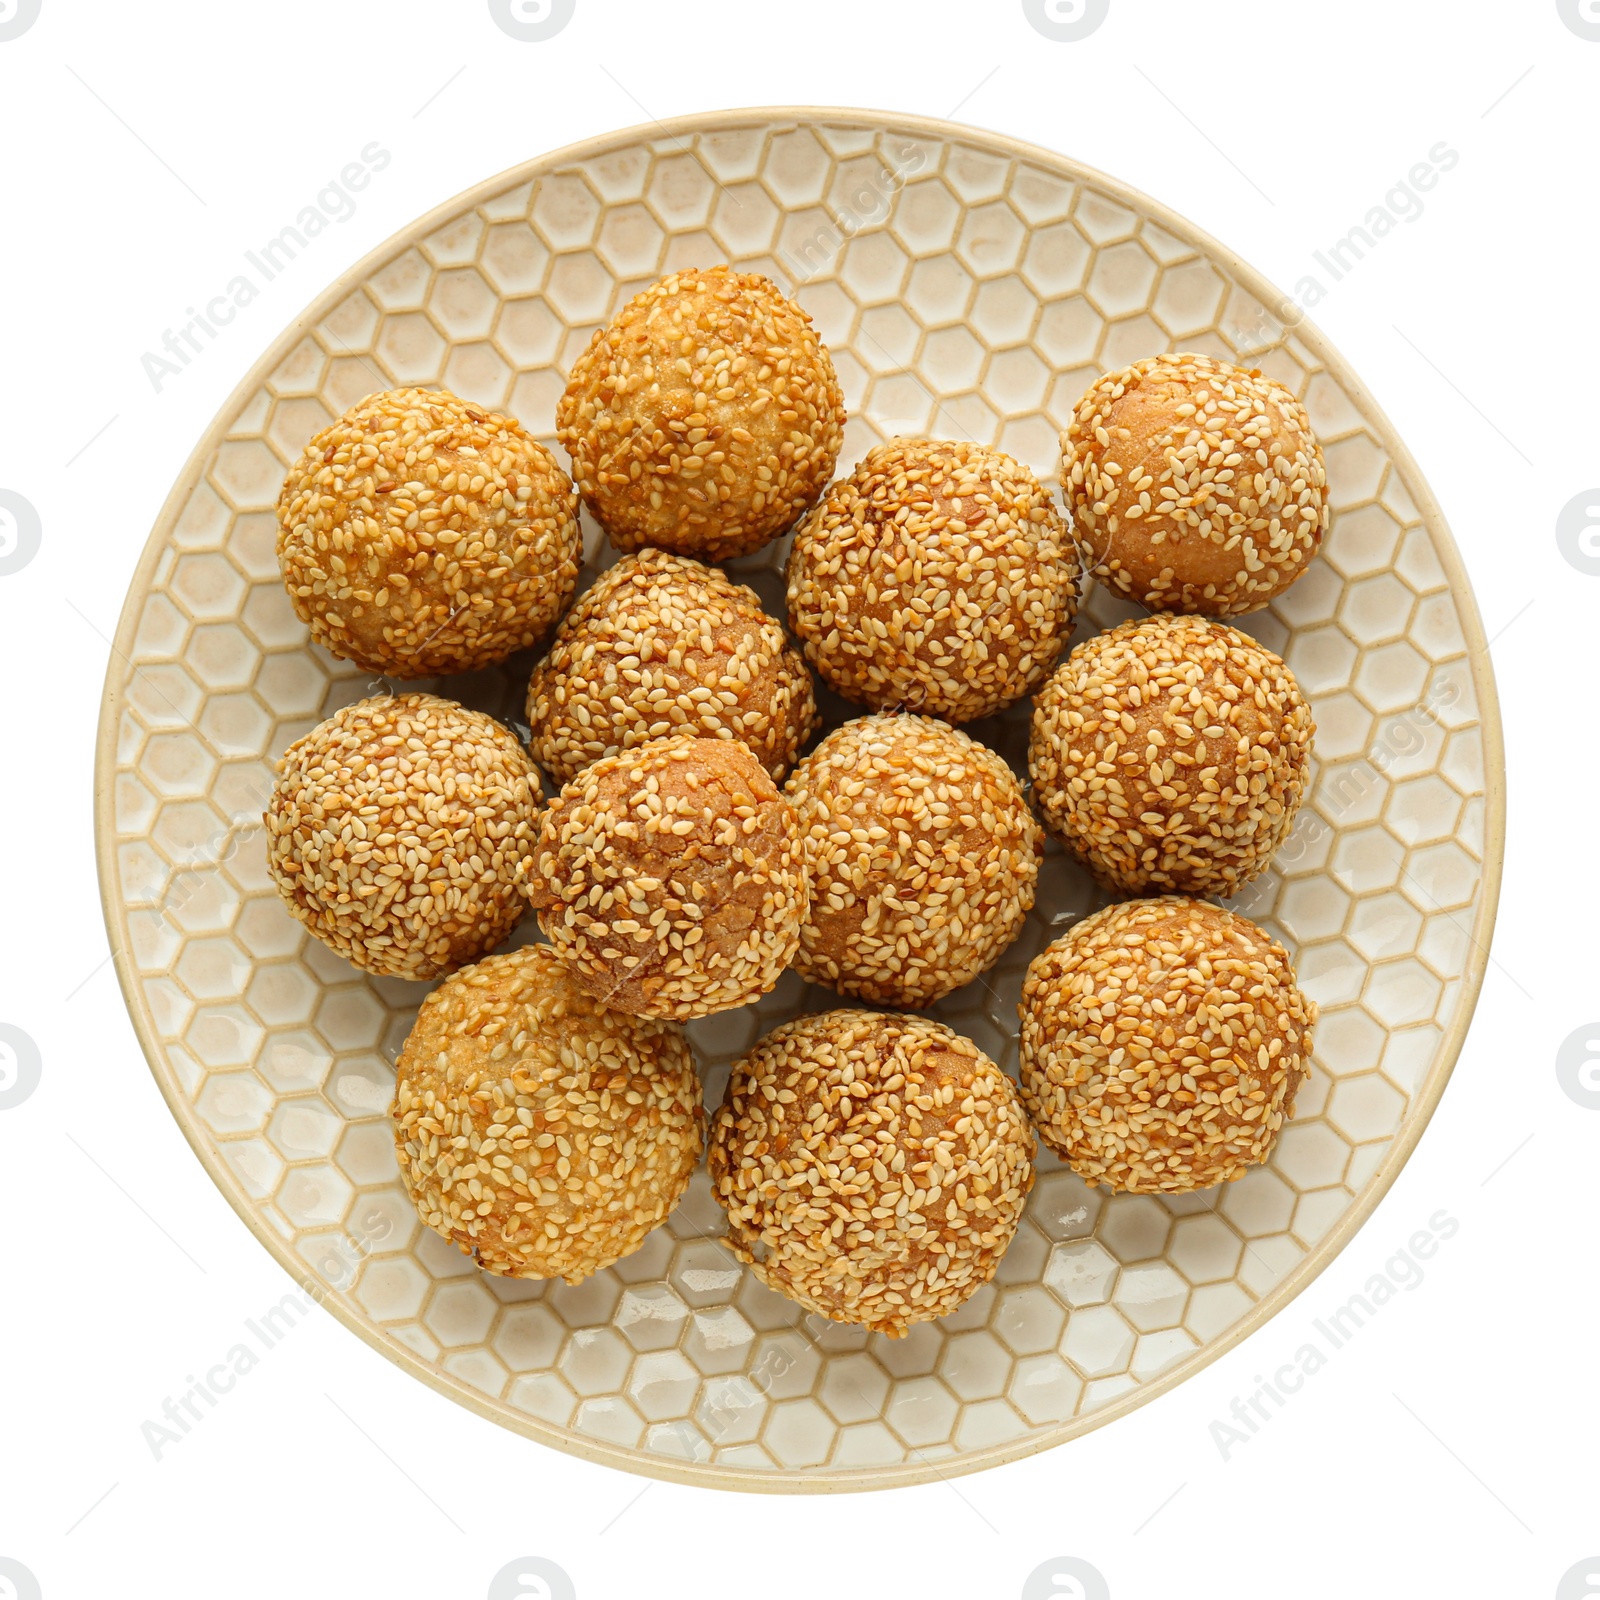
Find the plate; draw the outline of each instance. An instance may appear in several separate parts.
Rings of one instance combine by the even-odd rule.
[[[534,1439],[611,1465],[696,1484],[755,1490],[846,1490],[913,1483],[1010,1460],[1084,1433],[1169,1390],[1270,1318],[1334,1258],[1395,1177],[1436,1105],[1464,1037],[1487,959],[1503,839],[1503,762],[1488,654],[1467,577],[1436,505],[1393,429],[1328,342],[1305,322],[1283,327],[1276,291],[1219,245],[1156,203],[1059,156],[967,127],[875,112],[789,109],[726,113],[622,132],[527,163],[423,217],[353,269],[280,336],[207,430],[159,518],[130,589],[113,652],[100,734],[96,813],[103,901],[126,1003],[160,1088],[207,1171],[273,1257],[371,1345],[441,1393]],[[851,414],[841,468],[892,434],[935,433],[998,445],[1055,480],[1058,429],[1100,372],[1169,348],[1206,352],[1266,371],[1302,397],[1325,445],[1335,516],[1322,556],[1298,584],[1242,626],[1290,660],[1319,722],[1315,789],[1273,869],[1232,903],[1283,939],[1322,1012],[1312,1075],[1270,1163],[1223,1190],[1170,1198],[1103,1195],[1048,1157],[998,1278],[955,1314],[899,1340],[820,1322],[761,1285],[716,1243],[722,1222],[702,1168],[681,1208],[633,1255],[578,1287],[493,1279],[417,1222],[398,1182],[387,1113],[396,1056],[425,987],[367,977],[321,948],[282,908],[267,878],[260,814],[284,746],[339,706],[384,687],[309,644],[277,577],[273,506],[286,467],[313,433],[372,390],[434,383],[516,415],[549,443],[564,373],[597,324],[662,272],[724,260],[773,276],[811,312],[832,349]],[[1030,957],[1100,899],[1081,871],[1052,849],[1026,931],[995,969],[933,1010],[1015,1072],[1017,992]],[[790,975],[761,1004],[690,1025],[710,1105],[720,1100],[730,1060],[780,1020],[839,1002]],[[437,683],[440,690],[515,721],[530,662]],[[781,544],[733,568],[781,613]],[[1021,765],[1026,708],[974,729]],[[1078,635],[1119,621],[1133,609],[1091,589]],[[604,558],[586,522],[589,573]]]

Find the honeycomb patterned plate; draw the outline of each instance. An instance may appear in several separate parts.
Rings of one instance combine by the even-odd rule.
[[[904,1484],[1006,1461],[1083,1433],[1170,1388],[1272,1316],[1335,1256],[1395,1176],[1437,1102],[1461,1043],[1484,971],[1501,857],[1503,772],[1488,654],[1466,575],[1436,506],[1394,431],[1328,343],[1304,323],[1286,330],[1266,282],[1176,215],[1061,157],[971,129],[875,112],[736,112],[629,131],[526,164],[424,217],[354,269],[279,337],[203,438],[155,527],[126,604],[112,658],[101,731],[97,822],[105,912],[127,1003],[159,1084],[208,1172],[273,1256],[378,1351],[465,1406],[547,1444],[646,1474],[738,1489],[837,1490]],[[1323,1013],[1312,1077],[1271,1163],[1224,1190],[1166,1199],[1102,1194],[1048,1158],[998,1279],[953,1315],[897,1341],[809,1318],[740,1268],[716,1241],[722,1222],[702,1170],[680,1209],[633,1255],[578,1287],[493,1279],[418,1224],[399,1185],[387,1114],[395,1059],[424,987],[365,976],[318,946],[282,908],[268,880],[260,818],[276,756],[332,709],[383,687],[311,646],[277,579],[273,506],[284,470],[312,433],[370,391],[432,383],[515,414],[549,441],[564,373],[597,324],[663,271],[723,260],[773,276],[807,306],[833,350],[851,414],[843,466],[894,433],[931,433],[997,444],[1054,480],[1057,431],[1094,377],[1154,351],[1192,349],[1261,367],[1303,397],[1325,444],[1336,513],[1323,558],[1247,629],[1290,660],[1320,725],[1315,790],[1275,868],[1236,902],[1286,942]],[[935,1009],[1014,1072],[1019,981],[1030,957],[1098,900],[1081,871],[1052,853],[1025,933],[994,970]],[[710,1104],[719,1101],[730,1060],[781,1019],[835,1002],[790,975],[759,1005],[691,1025]],[[441,683],[442,692],[517,721],[526,661]],[[735,567],[781,610],[780,547]],[[1020,766],[1026,723],[1017,711],[976,729]],[[1094,591],[1079,633],[1119,621],[1131,608]],[[588,526],[589,575],[605,558]]]

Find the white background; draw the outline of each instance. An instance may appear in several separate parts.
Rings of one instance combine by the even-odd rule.
[[[1600,479],[1595,122],[1600,49],[1564,26],[1554,0],[1439,5],[1383,0],[1112,0],[1109,20],[1083,43],[1046,42],[1014,1],[585,1],[557,39],[517,44],[494,26],[482,0],[138,5],[45,0],[39,22],[0,50],[0,481],[39,508],[44,545],[27,570],[0,579],[0,839],[4,840],[1,1021],[26,1029],[43,1052],[42,1087],[0,1125],[0,1554],[27,1564],[47,1600],[94,1594],[478,1597],[514,1556],[557,1560],[582,1596],[1019,1594],[1031,1569],[1060,1554],[1093,1562],[1118,1600],[1139,1596],[1555,1595],[1563,1572],[1598,1554],[1595,1178],[1600,1116],[1562,1094],[1552,1066],[1559,1041],[1596,1017],[1593,825],[1599,582],[1564,563],[1553,536],[1559,508]],[[98,908],[91,822],[93,740],[109,637],[149,527],[196,438],[262,348],[324,284],[410,219],[510,164],[589,135],[694,110],[781,103],[860,105],[944,115],[1033,141],[1110,172],[1183,212],[1288,289],[1441,139],[1461,162],[1314,313],[1410,442],[1461,544],[1487,625],[1507,723],[1512,820],[1494,962],[1456,1075],[1416,1154],[1364,1230],[1308,1293],[1238,1349],[1134,1416],[1033,1460],[947,1484],[840,1499],[734,1496],[661,1484],[573,1460],[484,1423],[401,1373],[322,1313],[293,1333],[182,1445],[153,1462],[139,1428],[289,1286],[204,1175],[162,1103],[122,1009]],[[158,396],[139,359],[374,138],[395,155],[348,222],[330,228]],[[1207,1429],[1441,1207],[1461,1221],[1419,1287],[1398,1297],[1251,1442],[1224,1463]]]

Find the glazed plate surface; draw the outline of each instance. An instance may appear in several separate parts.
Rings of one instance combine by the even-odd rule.
[[[1179,217],[1068,159],[956,125],[864,111],[734,112],[628,131],[527,163],[421,219],[343,277],[277,340],[203,437],[152,534],[119,625],[101,730],[97,824],[105,911],[127,1004],[161,1090],[209,1173],[263,1244],[370,1345],[460,1403],[538,1440],[612,1465],[700,1484],[758,1490],[848,1490],[914,1482],[1007,1461],[1086,1432],[1177,1384],[1275,1313],[1334,1257],[1396,1175],[1433,1110],[1459,1050],[1484,971],[1500,871],[1503,771],[1488,654],[1465,571],[1433,499],[1392,428],[1327,341],[1306,324],[1284,328],[1269,284]],[[703,1167],[681,1207],[636,1253],[579,1287],[493,1279],[418,1223],[400,1187],[387,1114],[395,1060],[425,986],[369,978],[324,950],[285,912],[268,880],[260,816],[283,748],[340,705],[387,687],[311,646],[278,580],[273,507],[284,471],[312,434],[370,391],[431,384],[514,414],[549,444],[565,372],[598,323],[662,272],[724,261],[771,276],[810,311],[833,352],[851,416],[840,470],[893,434],[930,434],[998,445],[1055,482],[1058,430],[1097,375],[1164,349],[1201,351],[1265,371],[1301,396],[1325,445],[1335,518],[1321,559],[1269,609],[1240,621],[1296,671],[1318,720],[1316,787],[1274,869],[1231,903],[1284,941],[1322,1012],[1312,1076],[1270,1164],[1225,1189],[1176,1198],[1103,1195],[1045,1155],[1023,1223],[996,1279],[956,1314],[898,1341],[809,1319],[726,1254]],[[1019,983],[1029,959],[1102,897],[1053,846],[1025,932],[995,969],[933,1010],[1015,1073]],[[713,1107],[734,1057],[780,1020],[842,1002],[789,976],[761,1004],[689,1026]],[[425,685],[518,723],[530,660]],[[783,543],[731,569],[781,614]],[[971,727],[1021,769],[1027,708]],[[1077,637],[1134,613],[1091,587]],[[587,578],[608,554],[586,520]]]

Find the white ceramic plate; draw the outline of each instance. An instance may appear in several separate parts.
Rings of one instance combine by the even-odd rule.
[[[628,131],[528,163],[424,217],[347,274],[278,339],[205,434],[156,525],[122,614],[102,718],[97,821],[105,911],[128,1006],[160,1087],[208,1172],[273,1256],[380,1352],[459,1402],[545,1443],[648,1474],[741,1489],[837,1490],[901,1484],[1009,1460],[1085,1432],[1177,1384],[1276,1312],[1333,1258],[1396,1175],[1437,1101],[1460,1046],[1485,966],[1502,850],[1502,759],[1487,653],[1467,579],[1436,505],[1391,427],[1323,337],[1275,321],[1270,286],[1181,218],[1060,156],[966,128],[874,112],[778,110],[730,113]],[[372,684],[310,644],[278,581],[272,509],[284,470],[312,433],[371,390],[433,383],[514,414],[549,441],[565,371],[597,323],[664,270],[724,260],[768,274],[798,294],[833,350],[851,415],[842,468],[892,433],[932,433],[998,444],[1054,480],[1058,429],[1096,375],[1162,349],[1199,350],[1261,367],[1304,398],[1325,445],[1336,517],[1321,559],[1285,596],[1242,626],[1288,658],[1315,707],[1319,766],[1311,801],[1273,870],[1234,903],[1283,939],[1323,1012],[1312,1077],[1270,1164],[1222,1191],[1168,1199],[1096,1193],[1048,1157],[1000,1276],[958,1313],[898,1341],[818,1322],[754,1280],[715,1241],[723,1222],[701,1171],[679,1211],[635,1254],[580,1287],[493,1279],[417,1223],[398,1181],[387,1113],[395,1057],[424,988],[365,976],[318,946],[283,910],[267,878],[260,818],[274,760],[291,740]],[[992,972],[934,1009],[1014,1072],[1017,992],[1029,958],[1098,899],[1082,873],[1053,851],[1026,932]],[[761,1005],[690,1026],[713,1106],[732,1058],[777,1021],[837,1002],[789,977]],[[519,719],[528,661],[439,685],[466,702]],[[781,545],[735,567],[781,613]],[[1026,708],[975,729],[1020,764]],[[1093,590],[1078,633],[1112,624],[1130,609]]]

